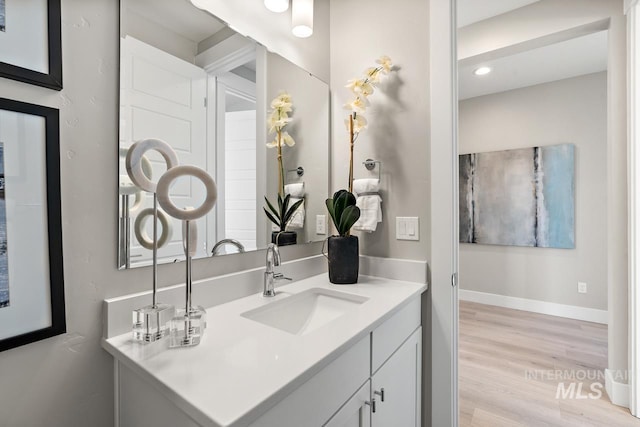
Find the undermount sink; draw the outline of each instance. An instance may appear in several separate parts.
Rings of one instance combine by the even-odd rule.
[[[289,297],[246,312],[240,316],[295,335],[305,335],[327,324],[367,301],[368,297],[361,296],[333,290],[318,288],[312,288]]]

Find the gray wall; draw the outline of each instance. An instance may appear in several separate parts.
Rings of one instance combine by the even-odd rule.
[[[575,249],[557,249],[460,244],[460,289],[607,310],[607,223],[606,219],[607,181],[607,148],[606,144],[607,120],[607,74],[603,72],[465,100],[459,103],[459,149],[461,154],[567,143],[576,144]],[[577,281],[588,282],[588,294],[577,294]]]
[[[2,97],[59,108],[61,112],[61,166],[63,241],[66,302],[67,334],[0,353],[0,425],[9,427],[74,426],[113,426],[113,385],[112,358],[100,348],[103,299],[145,290],[150,287],[151,271],[148,267],[119,272],[116,268],[117,220],[118,40],[118,1],[62,0],[62,40],[65,90],[58,92],[2,79]],[[314,74],[328,76],[328,37],[328,10],[328,1],[316,1],[315,40],[306,42],[317,49],[300,49],[296,54]],[[194,279],[205,278],[264,264],[264,251],[249,254],[194,261]],[[245,19],[246,2],[222,2],[226,21],[239,20],[238,31],[250,25]],[[159,266],[160,286],[183,282],[183,264]],[[304,247],[283,248],[283,260],[321,252],[318,244]],[[273,30],[271,36],[282,44],[273,27],[278,21],[262,19],[251,24],[258,29]]]
[[[427,191],[429,175],[428,155],[429,129],[428,123],[429,69],[429,58],[426,46],[429,39],[428,17],[429,3],[417,0],[405,0],[399,8],[397,3],[384,0],[331,0],[331,36],[332,140],[332,190],[347,188],[349,165],[349,137],[344,122],[349,113],[342,106],[351,99],[350,91],[344,87],[349,79],[360,78],[366,68],[375,65],[375,60],[383,55],[389,55],[397,67],[370,98],[371,105],[365,114],[370,126],[361,133],[355,145],[354,162],[354,178],[377,177],[377,172],[368,172],[361,163],[369,158],[382,161],[381,196],[383,200],[383,221],[373,234],[359,233],[361,253],[366,255],[413,259],[426,259],[429,235],[427,225],[429,208]],[[421,222],[420,241],[399,241],[395,239],[395,216],[418,216]]]

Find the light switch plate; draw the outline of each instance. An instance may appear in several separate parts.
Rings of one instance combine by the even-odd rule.
[[[419,240],[419,217],[396,217],[396,240]]]
[[[326,235],[326,216],[324,215],[316,215],[316,234],[321,235]]]

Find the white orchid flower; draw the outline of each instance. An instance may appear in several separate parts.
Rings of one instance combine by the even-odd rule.
[[[366,110],[366,101],[362,98],[359,96],[355,98],[355,99],[344,105],[344,108],[348,110],[358,112],[362,112]]]
[[[388,74],[391,70],[393,66],[391,60],[388,56],[384,55],[377,60],[376,61],[382,68],[383,73]]]
[[[285,103],[292,104],[292,99],[290,95],[286,92],[282,92],[278,95],[277,99]]]
[[[370,67],[365,70],[365,74],[369,80],[373,83],[378,83],[380,80],[380,71],[381,71],[380,67]]]
[[[271,103],[271,108],[278,111],[282,113],[287,113],[292,111],[292,105],[290,102],[286,102],[278,98],[275,98]]]
[[[374,90],[374,86],[365,79],[351,79],[346,86],[348,88],[356,95],[365,97],[371,95]]]
[[[294,146],[295,145],[295,141],[294,140],[288,133],[289,132],[284,132],[283,131],[282,136],[283,143],[290,147]]]
[[[358,133],[366,128],[366,127],[368,123],[366,119],[363,115],[359,114],[356,114],[353,123],[353,129],[354,133]]]
[[[353,121],[353,130],[354,134],[358,134],[360,132],[365,129],[368,123],[366,119],[363,115],[359,114],[356,114],[356,116]],[[347,118],[344,122],[348,132],[349,129],[349,119]]]

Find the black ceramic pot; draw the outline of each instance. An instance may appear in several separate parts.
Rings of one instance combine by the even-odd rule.
[[[297,242],[297,233],[293,231],[287,231],[283,232],[272,232],[271,242],[279,246],[295,245]]]
[[[330,282],[334,284],[352,284],[357,283],[359,270],[359,244],[357,236],[332,236],[328,238],[328,266]]]

